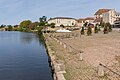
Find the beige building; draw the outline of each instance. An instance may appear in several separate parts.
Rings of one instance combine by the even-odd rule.
[[[77,25],[78,27],[82,27],[84,25],[85,21],[85,19],[81,18],[77,20]]]
[[[85,17],[85,22],[87,22],[93,24],[94,22],[94,17],[87,17],[86,19]]]
[[[103,19],[103,13],[105,13],[111,10],[112,9],[99,9],[94,15],[94,20],[95,18],[94,23],[98,23],[99,24]]]
[[[76,26],[76,19],[72,18],[64,17],[54,17],[56,18],[52,18],[48,20],[48,22],[49,24],[54,23],[55,23],[56,28],[58,26],[59,28],[60,25],[69,26]]]
[[[107,23],[111,23],[109,24],[113,25],[115,20],[116,20],[115,15],[116,17],[116,13],[114,9],[112,9],[107,12],[103,13],[103,22]]]
[[[115,16],[116,20],[120,20],[120,12],[116,12]]]

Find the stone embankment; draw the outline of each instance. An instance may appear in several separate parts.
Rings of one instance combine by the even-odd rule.
[[[66,80],[63,74],[66,73],[65,69],[64,62],[60,61],[59,62],[56,60],[56,56],[52,54],[56,53],[54,52],[56,51],[53,51],[49,44],[49,43],[46,36],[43,34],[45,39],[45,42],[47,50],[49,57],[49,61],[52,69],[53,75],[54,80]]]

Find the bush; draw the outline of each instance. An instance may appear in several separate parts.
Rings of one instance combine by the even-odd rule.
[[[90,36],[92,34],[92,30],[90,26],[89,26],[87,31],[87,35]]]
[[[82,27],[81,31],[81,35],[84,35],[84,27]]]
[[[109,27],[105,26],[103,32],[105,33],[103,34],[108,34],[108,28]]]
[[[97,24],[94,29],[94,33],[98,33],[98,29]]]

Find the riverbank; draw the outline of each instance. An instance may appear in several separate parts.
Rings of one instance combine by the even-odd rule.
[[[56,68],[55,70],[55,74],[60,73],[64,78],[63,80],[65,79],[68,80],[104,80],[102,79],[107,80],[111,79],[111,80],[115,79],[115,75],[110,75],[113,73],[109,72],[105,72],[103,77],[100,77],[100,76],[102,73],[99,75],[98,73],[99,63],[102,63],[106,65],[107,64],[102,62],[106,62],[108,61],[112,62],[108,64],[111,66],[113,66],[116,62],[113,58],[117,53],[111,58],[112,56],[110,58],[111,53],[109,54],[104,54],[107,52],[102,50],[104,49],[103,44],[103,41],[101,44],[100,42],[104,40],[105,40],[104,46],[109,46],[108,45],[110,41],[106,41],[109,40],[111,40],[113,37],[115,41],[111,41],[117,44],[115,47],[118,46],[119,41],[117,41],[119,34],[118,32],[113,31],[113,32],[106,35],[105,35],[101,32],[98,34],[94,34],[91,36],[85,36],[87,35],[81,36],[80,37],[79,32],[74,32],[70,34],[68,33],[60,33],[48,34],[44,34],[48,51],[48,53],[50,57],[51,61],[51,65],[54,66],[54,63],[56,66],[52,68]],[[112,51],[116,51],[118,52],[119,51],[117,48]],[[113,67],[108,67],[110,68],[114,71]],[[107,47],[105,49],[106,50],[111,48]],[[102,45],[101,47],[99,47],[100,46],[99,43]],[[105,56],[103,57],[99,57],[103,55]],[[56,79],[58,80],[62,80],[63,79]],[[98,45],[98,47],[98,49],[96,45],[94,44]],[[112,47],[114,48],[114,44]],[[98,54],[100,52],[101,52],[102,53]],[[104,69],[107,71],[109,70]],[[111,59],[113,60],[111,61],[110,61]],[[116,34],[116,38],[115,36]],[[99,51],[97,50],[101,50]],[[106,58],[107,56],[107,60]],[[88,43],[89,42],[91,43]],[[117,77],[118,79],[118,76]]]

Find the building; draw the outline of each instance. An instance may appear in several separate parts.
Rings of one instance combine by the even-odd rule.
[[[49,24],[54,23],[55,23],[55,26],[58,27],[61,25],[68,26],[76,26],[76,19],[72,18],[64,17],[57,17],[53,18],[50,18],[48,21]]]
[[[103,19],[103,13],[105,13],[111,10],[112,9],[99,9],[94,15],[94,23],[97,24],[97,23],[100,24],[100,23]]]
[[[116,20],[120,20],[120,12],[116,12],[115,16]]]
[[[85,21],[85,19],[81,18],[77,20],[77,25],[78,27],[82,27],[84,25]]]
[[[110,10],[104,13],[103,14],[103,22],[107,23],[111,23],[109,24],[114,25],[114,21],[116,20],[116,13],[114,9],[110,9]]]
[[[86,23],[87,22],[91,24],[95,23],[94,22],[94,18],[92,17],[88,17],[84,19]]]
[[[114,26],[112,27],[115,27],[120,28],[120,12],[116,12],[115,16],[116,20],[114,22]]]

